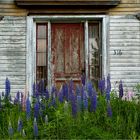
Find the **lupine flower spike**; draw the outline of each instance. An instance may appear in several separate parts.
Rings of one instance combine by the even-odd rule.
[[[110,75],[108,74],[107,78],[107,82],[106,95],[107,102],[110,101],[110,96],[111,88]]]
[[[63,93],[64,97],[68,102],[68,87],[67,83],[64,83],[63,86]]]
[[[98,87],[102,95],[105,91],[105,78],[104,78],[100,80],[98,84]]]
[[[87,85],[87,86],[88,95],[91,99],[93,91],[93,87],[91,82],[90,81]]]
[[[111,84],[110,79],[110,75],[108,73],[107,80],[107,86],[106,93],[110,93],[111,91]]]
[[[83,106],[86,111],[88,108],[88,99],[86,93],[83,97]]]
[[[60,103],[63,103],[63,90],[61,85],[61,89],[60,87],[58,98]]]
[[[112,117],[112,110],[110,104],[110,102],[108,102],[107,105],[107,113],[108,117]]]
[[[33,128],[34,136],[37,137],[38,135],[38,128],[36,118],[34,118]]]
[[[39,107],[40,109],[38,99],[34,105],[34,116],[37,120],[38,119],[39,113]]]
[[[22,132],[22,126],[23,124],[21,118],[19,116],[18,122],[18,126],[17,130],[18,132]]]
[[[26,116],[27,120],[29,120],[31,113],[31,104],[29,99],[29,95],[26,100]]]
[[[97,106],[97,97],[96,92],[93,88],[94,93],[93,91],[93,94],[91,98],[91,102],[90,111],[93,112],[94,111],[95,113]]]
[[[71,96],[71,100],[72,110],[72,114],[75,118],[77,114],[77,109],[76,96],[74,94]]]
[[[123,96],[123,87],[122,80],[120,80],[119,87],[119,98],[122,98]]]
[[[86,77],[85,74],[82,74],[81,78],[81,82],[84,87],[85,85],[86,81]]]
[[[8,97],[10,93],[11,87],[10,82],[8,78],[6,78],[5,85],[5,98],[9,98]]]
[[[45,94],[45,99],[48,100],[49,98],[49,92],[47,88],[46,87]]]
[[[77,107],[78,111],[81,111],[82,109],[82,102],[81,95],[77,95]]]
[[[11,121],[9,121],[8,132],[10,137],[12,137],[14,132],[11,124]]]

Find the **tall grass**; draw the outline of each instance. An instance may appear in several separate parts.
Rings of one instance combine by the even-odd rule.
[[[26,98],[25,105],[23,99],[23,94],[18,92],[14,100],[11,100],[10,95],[10,81],[6,78],[5,87],[5,94],[2,95],[0,99],[0,139],[65,139],[136,139],[140,138],[140,103],[134,100],[130,101],[126,100],[122,100],[123,96],[123,84],[121,80],[120,84],[118,88],[120,93],[118,98],[112,90],[111,92],[110,76],[108,76],[107,80],[103,79],[99,82],[98,90],[94,88],[93,83],[89,82],[83,85],[74,88],[72,79],[69,83],[64,83],[59,91],[53,86],[50,94],[47,89],[44,88],[43,81],[41,81],[41,84],[34,84],[33,89],[33,94],[30,102],[29,97]],[[107,85],[107,87],[104,86]]]

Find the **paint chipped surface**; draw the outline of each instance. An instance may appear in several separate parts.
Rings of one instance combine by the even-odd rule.
[[[65,24],[54,23],[52,26],[52,66],[54,66],[54,80],[57,85],[59,85],[65,81],[70,80],[71,78],[75,80],[73,81],[79,81],[80,83],[81,70],[84,69],[84,58],[83,53],[84,55],[83,45],[84,41],[83,40],[83,25],[81,24],[73,24],[63,23]]]

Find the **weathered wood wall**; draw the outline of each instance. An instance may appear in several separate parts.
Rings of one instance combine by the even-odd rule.
[[[23,91],[23,90],[25,87],[25,60],[26,50],[25,46],[26,42],[26,17],[21,17],[5,16],[0,22],[0,91],[4,91],[4,85],[6,77],[7,77],[10,79],[12,86],[12,92],[17,92],[17,90]]]
[[[110,71],[112,79],[113,84],[120,79],[121,79],[125,82],[125,86],[128,87],[132,87],[138,83],[140,83],[140,21],[133,16],[132,15],[126,16],[128,15],[124,16],[110,16],[110,33],[109,46],[110,44],[109,53]]]
[[[106,11],[108,13],[111,15],[117,15],[132,14],[136,13],[140,11],[140,0],[121,0],[121,2],[116,8],[112,8]],[[21,9],[15,5],[14,0],[0,0],[0,15],[9,16],[26,16],[28,14],[28,10],[22,9]],[[91,12],[91,14],[94,10],[95,13],[101,12],[104,12],[105,11],[104,9],[96,10],[94,8],[89,10],[84,10],[81,9],[81,13],[83,13],[85,11],[88,13]],[[68,10],[65,12],[69,12],[69,11],[73,12],[73,10]],[[48,13],[51,13],[50,9],[49,8]],[[47,9],[45,10],[46,12],[47,14]],[[58,12],[59,14],[59,11]]]
[[[3,16],[26,16],[27,15],[27,11],[25,9],[21,9],[15,5],[14,0],[0,0],[0,15]]]
[[[112,15],[121,15],[134,14],[140,12],[140,0],[121,0],[121,2],[117,7],[110,9],[109,10],[109,14]]]

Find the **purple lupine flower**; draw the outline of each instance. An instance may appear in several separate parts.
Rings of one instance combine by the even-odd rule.
[[[68,87],[67,83],[64,83],[62,87],[63,93],[63,95],[66,101],[67,100],[68,102]]]
[[[71,78],[69,85],[69,89],[71,90],[75,89],[74,88],[73,80]]]
[[[48,100],[49,98],[49,92],[47,88],[46,89],[44,95],[45,93],[45,99]]]
[[[82,86],[81,89],[81,99],[83,102],[83,99],[85,92],[84,86]]]
[[[9,98],[8,97],[10,93],[11,87],[10,82],[8,78],[6,78],[5,83],[5,98]]]
[[[34,137],[38,137],[38,128],[36,118],[34,118],[33,127],[33,129]]]
[[[88,96],[91,98],[93,93],[93,87],[91,82],[88,82],[87,87]]]
[[[98,87],[102,94],[104,93],[105,89],[105,78],[104,78],[100,80],[98,84]]]
[[[77,95],[77,107],[78,111],[81,111],[82,109],[82,102],[81,95]]]
[[[51,97],[53,98],[57,97],[57,90],[55,86],[52,86],[51,93]]]
[[[16,94],[15,98],[14,99],[14,104],[19,104],[20,102],[20,94],[19,90]]]
[[[22,128],[23,124],[21,118],[19,116],[18,123],[17,131],[20,132],[22,131]]]
[[[12,127],[11,122],[9,120],[8,132],[9,136],[12,137],[14,133],[14,131]]]
[[[36,85],[35,96],[38,100],[39,97],[39,86],[36,82]]]
[[[119,87],[119,98],[122,98],[123,96],[123,87],[122,80],[120,80]]]
[[[51,100],[51,101],[48,105],[49,109],[52,105],[52,107],[56,108],[56,98],[52,97]]]
[[[95,92],[90,99],[91,103],[90,107],[90,111],[93,112],[94,111],[95,113],[97,106],[97,96]]]
[[[77,113],[77,109],[76,96],[74,94],[71,96],[71,100],[72,112],[73,117],[76,117]]]
[[[36,97],[36,85],[34,81],[33,87],[32,91],[33,89],[33,97]]]
[[[108,73],[107,80],[107,84],[106,93],[110,93],[111,91],[111,84],[110,79],[110,75]]]
[[[15,105],[18,104],[18,101],[16,97],[14,99],[14,103]]]
[[[55,109],[56,107],[56,98],[53,98],[51,104]]]
[[[83,106],[86,111],[88,108],[88,99],[86,95],[86,93],[83,97]]]
[[[44,85],[44,80],[42,79],[39,83],[39,92],[42,96],[44,94],[45,84]]]
[[[79,85],[76,85],[76,95],[80,95],[81,92],[80,89]]]
[[[29,95],[28,98],[26,100],[26,115],[27,121],[30,117],[31,113],[31,104],[29,99]]]
[[[63,103],[64,100],[63,95],[63,91],[62,86],[61,88],[58,95],[58,99],[60,103]]]
[[[21,106],[23,106],[23,98],[24,96],[22,92],[21,93]]]
[[[39,102],[37,100],[36,103],[34,105],[34,116],[37,120],[38,119],[40,106],[39,107]]]
[[[107,102],[110,101],[110,93],[106,93],[106,98]]]
[[[107,107],[107,113],[108,117],[112,117],[112,110],[110,104],[110,102],[108,102]]]
[[[69,84],[69,100],[71,101],[73,97],[74,93],[73,88],[73,81],[71,80]]]
[[[19,103],[20,101],[20,92],[18,91],[16,95],[17,102]]]
[[[85,85],[86,81],[86,77],[84,73],[83,75],[82,73],[81,80],[82,85]]]

